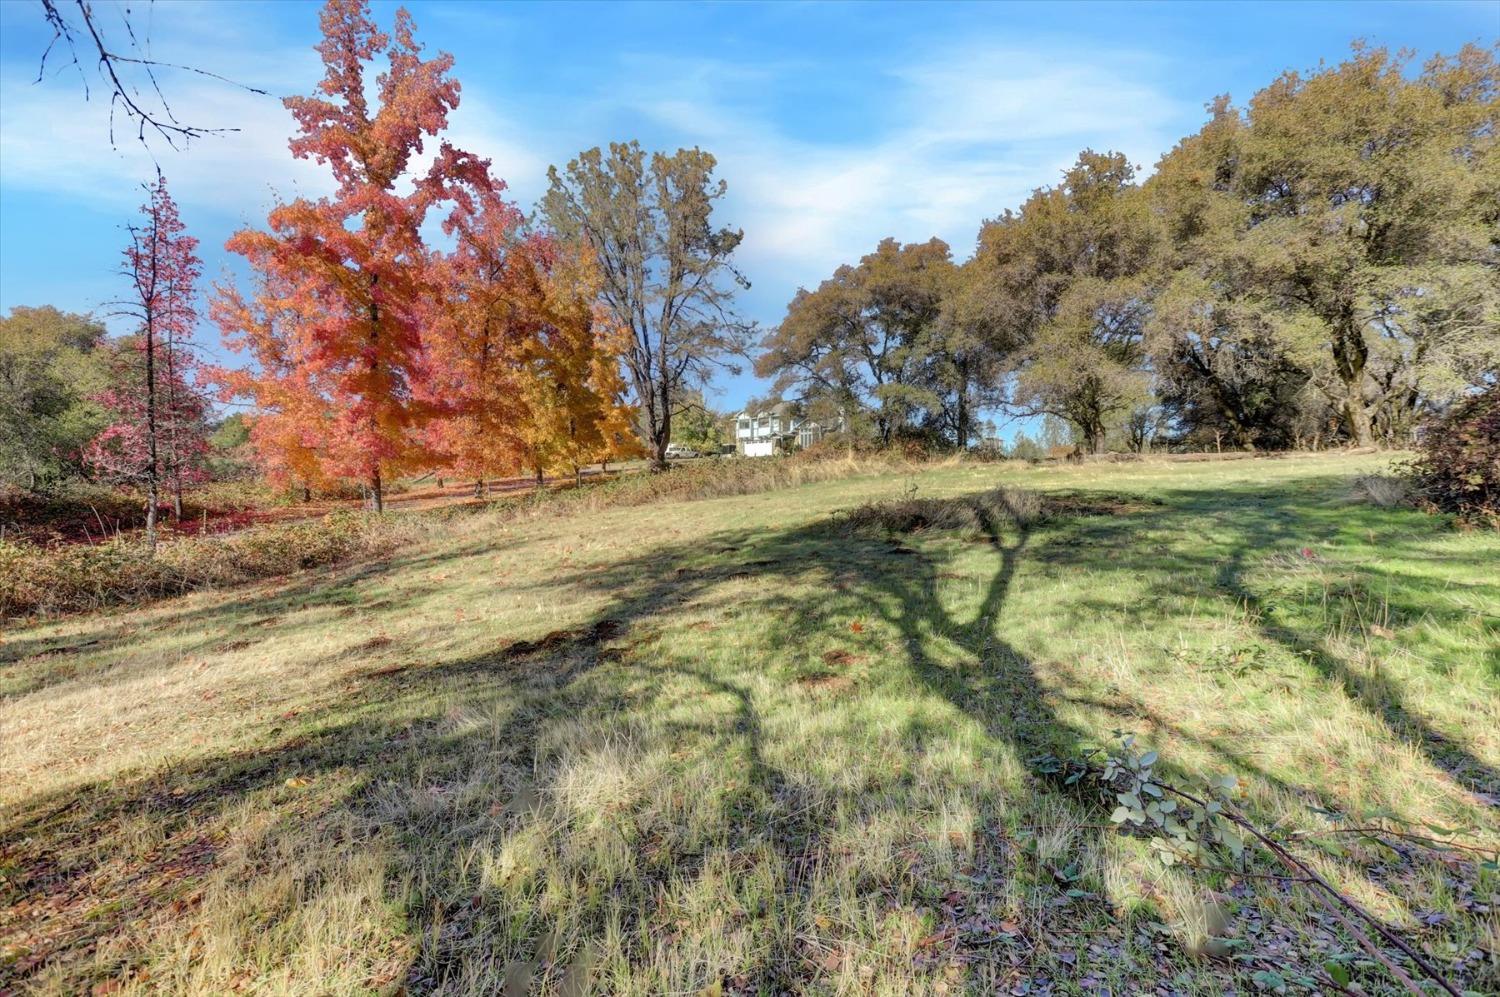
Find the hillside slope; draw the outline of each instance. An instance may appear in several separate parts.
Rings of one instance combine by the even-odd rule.
[[[1048,764],[1131,730],[1183,784],[1234,773],[1248,813],[1289,833],[1376,821],[1474,828],[1464,840],[1500,846],[1500,535],[1451,531],[1427,515],[1357,502],[1350,483],[1389,461],[1371,455],[1192,464],[940,468],[909,475],[855,478],[762,494],[464,528],[381,561],[5,633],[0,645],[0,989],[327,992],[387,991],[620,993],[931,992],[1171,988],[1206,993],[1346,971],[1370,993],[1395,986],[1295,883],[1255,875],[1161,867],[1148,841],[1111,831],[1107,811],[1047,775]],[[1323,875],[1422,942],[1449,974],[1480,991],[1495,985],[1497,875],[1464,859],[1331,837],[1310,839],[1305,851]],[[1045,493],[1041,521],[907,532],[850,527],[842,513],[869,500],[956,499],[1004,484]]]

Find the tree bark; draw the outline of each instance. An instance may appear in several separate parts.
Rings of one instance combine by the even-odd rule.
[[[383,493],[381,472],[377,463],[372,472],[370,482],[373,509],[377,513],[383,513]]]
[[[1355,321],[1352,304],[1343,308],[1335,324],[1332,346],[1336,371],[1345,391],[1343,404],[1345,424],[1358,447],[1371,447],[1375,446],[1370,412],[1363,395],[1363,385],[1368,354],[1368,348]]]
[[[663,366],[659,388],[659,395],[661,407],[660,417],[653,443],[655,452],[653,456],[652,471],[668,471],[669,465],[666,455],[671,436],[670,386],[667,368],[665,366],[666,356],[665,343],[663,340],[662,359]]]
[[[1358,384],[1346,385],[1349,394],[1345,402],[1345,416],[1351,435],[1359,447],[1375,447],[1375,442],[1371,418]]]
[[[968,434],[967,389],[968,380],[967,369],[967,360],[959,362],[960,380],[957,404],[957,422],[956,433],[959,452],[967,450],[967,438]]]

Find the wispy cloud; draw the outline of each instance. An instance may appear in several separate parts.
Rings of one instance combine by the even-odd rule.
[[[763,108],[745,106],[747,67],[663,64],[655,67],[650,88],[637,87],[622,98],[673,132],[714,152],[731,187],[733,221],[746,229],[745,260],[748,270],[781,289],[783,302],[797,283],[816,283],[840,263],[856,259],[887,235],[907,241],[940,236],[966,257],[981,221],[1020,203],[1034,187],[1051,184],[1083,147],[1112,148],[1148,167],[1167,146],[1185,108],[1150,79],[1151,64],[1139,56],[1078,51],[1035,52],[971,43],[959,51],[933,52],[892,71],[878,126],[862,139],[824,142],[792,134]]]
[[[1050,184],[1083,146],[1118,149],[1147,166],[1168,146],[1187,110],[1166,91],[1163,68],[1144,55],[1050,43],[1036,50],[973,38],[911,52],[901,64],[859,67],[858,85],[828,78],[827,67],[791,61],[681,57],[625,49],[610,53],[588,82],[542,78],[522,93],[498,93],[485,73],[460,63],[463,98],[446,138],[491,160],[526,205],[542,192],[546,165],[637,128],[648,143],[661,146],[700,145],[716,155],[731,191],[724,219],[746,229],[742,265],[757,284],[746,309],[763,321],[774,321],[797,284],[814,284],[888,235],[907,241],[941,236],[967,256],[981,220],[1016,205],[1036,186]],[[184,204],[239,220],[258,221],[275,198],[329,191],[326,169],[290,157],[286,145],[294,124],[277,97],[310,91],[321,74],[314,51],[243,27],[242,10],[199,6],[172,20],[158,53],[223,52],[213,68],[273,91],[267,98],[193,76],[176,75],[170,89],[174,111],[185,121],[237,127],[240,131],[195,142],[185,155],[158,147],[155,154]],[[156,162],[128,133],[107,146],[108,104],[98,93],[86,104],[75,80],[64,76],[32,86],[29,67],[8,63],[0,77],[4,185],[131,209]]]

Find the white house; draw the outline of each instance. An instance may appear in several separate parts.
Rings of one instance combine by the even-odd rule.
[[[736,417],[736,449],[743,456],[768,456],[794,447],[805,448],[820,440],[828,433],[842,430],[842,420],[826,425],[800,417],[795,406],[788,402],[781,402],[769,409],[757,412],[742,411]]]

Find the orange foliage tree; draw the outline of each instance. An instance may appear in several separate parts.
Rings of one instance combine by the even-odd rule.
[[[430,167],[420,174],[412,166],[426,139],[440,134],[459,98],[459,83],[449,77],[451,55],[424,60],[407,11],[398,10],[390,36],[378,30],[362,0],[329,0],[321,13],[323,40],[318,47],[326,72],[315,96],[285,99],[301,131],[289,144],[294,155],[328,166],[337,185],[332,197],[297,199],[277,206],[268,217],[268,231],[242,230],[226,246],[245,257],[262,282],[258,305],[226,293],[214,310],[229,344],[253,353],[261,369],[226,377],[228,391],[250,397],[259,413],[254,438],[265,463],[311,477],[352,478],[366,483],[374,509],[383,507],[383,482],[392,474],[416,469],[429,461],[422,430],[438,412],[423,386],[431,371],[422,328],[429,309],[432,257],[419,232],[430,210],[469,189],[489,186],[487,163],[442,142]],[[366,67],[383,52],[388,65],[375,84],[376,107],[366,96]]]
[[[525,407],[521,422],[524,460],[541,484],[545,470],[569,471],[579,483],[585,464],[639,455],[645,453],[634,430],[636,410],[624,401],[626,385],[620,368],[629,345],[628,332],[611,323],[598,304],[599,279],[596,266],[586,251],[566,252],[549,243],[534,247],[537,327],[524,339],[519,391]]]
[[[461,475],[474,476],[476,497],[483,494],[486,475],[516,465],[522,446],[517,428],[525,411],[516,387],[522,344],[534,306],[531,254],[540,241],[524,232],[524,219],[519,209],[502,198],[503,185],[497,181],[460,199],[444,224],[445,232],[456,240],[452,252],[433,256],[434,286],[426,329],[431,376],[424,387],[429,404],[442,414],[428,425],[424,438],[435,461]]]

